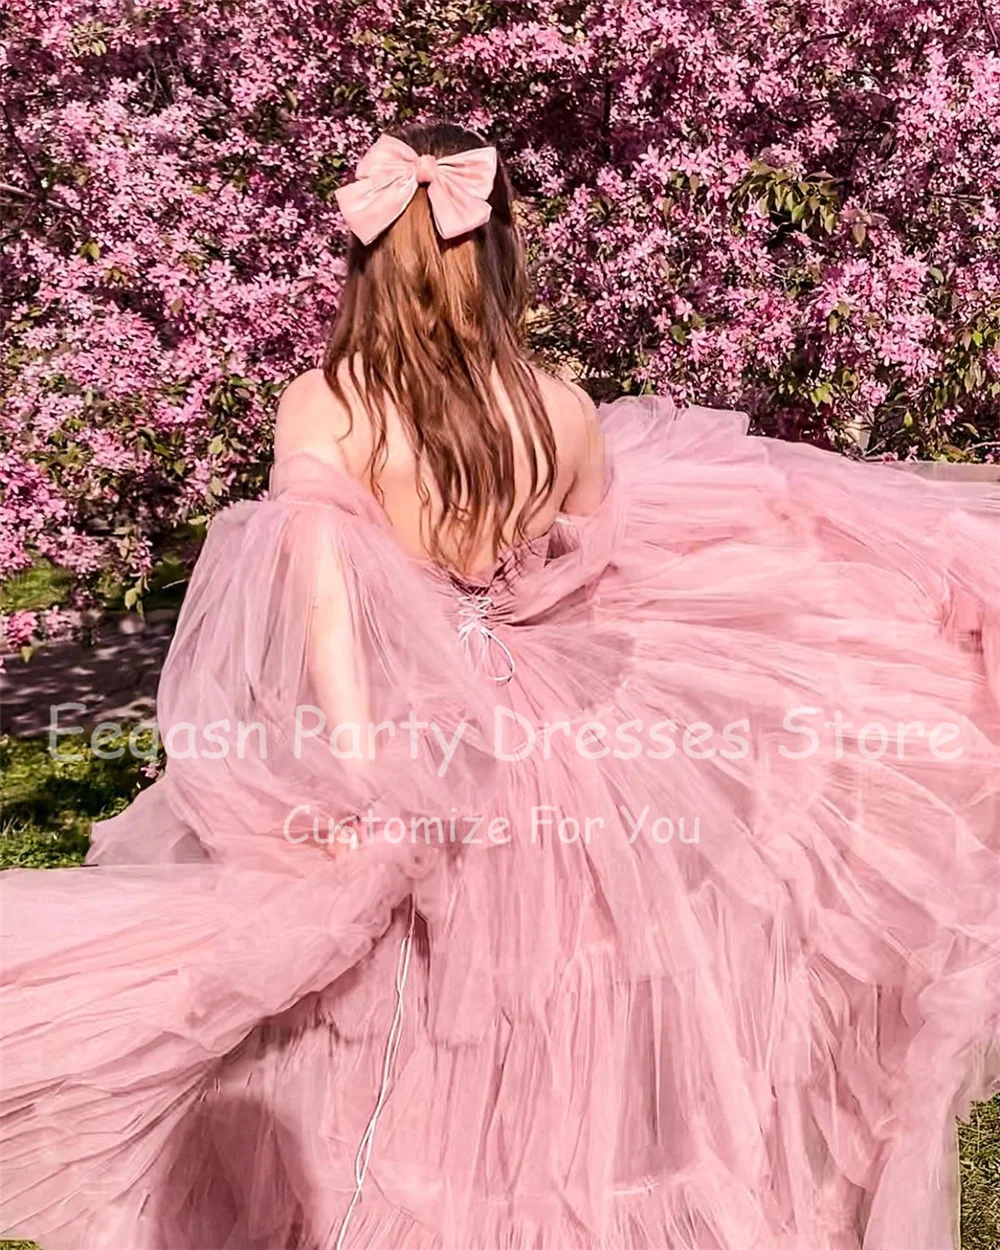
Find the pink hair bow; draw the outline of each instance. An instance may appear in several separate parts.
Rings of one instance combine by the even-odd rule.
[[[487,199],[493,188],[497,165],[496,148],[486,146],[439,158],[429,155],[419,155],[405,142],[383,133],[360,160],[356,170],[357,180],[335,191],[337,202],[351,230],[366,246],[392,223],[407,207],[420,184],[426,184],[435,227],[442,238],[451,239],[486,223],[492,213]]]

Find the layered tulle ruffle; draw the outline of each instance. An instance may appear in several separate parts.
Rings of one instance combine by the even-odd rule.
[[[1000,756],[1000,491],[949,485],[746,434],[744,417],[643,398],[602,409],[611,473],[602,511],[590,518],[565,516],[503,576],[461,581],[403,556],[369,495],[307,456],[280,467],[269,500],[232,509],[213,523],[162,680],[160,726],[181,725],[165,778],[96,834],[90,869],[4,874],[3,1150],[5,1230],[35,1236],[49,1249],[334,1250],[355,1185],[355,1157],[380,1090],[411,892],[419,907],[399,1044],[362,1197],[340,1244],[432,1250],[949,1250],[955,1243],[954,1116],[996,1073]],[[312,731],[319,717],[390,724],[368,762]],[[313,830],[371,808],[376,817],[358,849],[334,859]],[[230,748],[185,751],[211,726]],[[262,725],[235,750],[237,724]]]

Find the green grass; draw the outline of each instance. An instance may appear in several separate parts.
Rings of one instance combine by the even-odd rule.
[[[0,866],[44,868],[79,863],[85,853],[91,821],[115,814],[128,804],[145,782],[142,770],[144,761],[127,754],[120,760],[101,760],[86,747],[76,750],[74,758],[62,761],[51,759],[45,740],[0,738],[0,768],[2,775],[0,818]],[[1000,1250],[1000,1097],[974,1107],[969,1121],[959,1126],[962,1187],[962,1250]],[[38,1250],[26,1242],[0,1242],[1,1250]],[[150,740],[139,735],[140,749],[147,750]]]
[[[121,759],[109,760],[95,756],[88,746],[62,743],[61,758],[51,757],[46,739],[19,739],[3,735],[0,742],[0,867],[46,868],[79,863],[86,852],[91,822],[120,812],[138,792],[145,781],[142,771],[146,761],[128,753],[127,738],[102,740],[104,754],[124,745],[127,750]],[[137,749],[148,752],[151,744],[151,730],[136,733]]]
[[[0,587],[0,611],[11,612],[22,610],[41,610],[65,603],[69,594],[71,575],[65,570],[55,567],[48,560],[40,559],[30,567],[6,580]]]
[[[960,1125],[959,1134],[962,1193],[962,1250],[998,1250],[1000,1246],[1000,1094],[991,1101],[974,1106],[968,1122]]]

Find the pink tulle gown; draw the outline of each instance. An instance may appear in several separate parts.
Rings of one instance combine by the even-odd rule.
[[[234,505],[212,522],[163,675],[157,715],[172,736],[167,772],[122,815],[96,828],[90,867],[3,874],[2,1148],[4,1231],[61,1250],[947,1250],[957,1244],[954,1116],[996,1076],[1000,803],[1000,489],[930,482],[807,447],[747,436],[744,416],[643,398],[601,408],[611,467],[603,507],[592,518],[568,517],[480,578],[461,579],[405,555],[367,490],[306,455],[285,462],[264,501]],[[356,687],[380,732],[376,767],[357,762],[352,744],[312,732],[339,676]],[[352,643],[324,653],[321,605],[349,612]],[[335,857],[323,844],[328,818],[348,821],[360,845]]]

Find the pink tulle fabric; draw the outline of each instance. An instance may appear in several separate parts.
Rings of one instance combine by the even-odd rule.
[[[646,397],[601,407],[611,469],[603,508],[590,518],[561,515],[550,532],[478,578],[460,579],[405,555],[364,488],[305,455],[276,469],[268,499],[230,507],[211,524],[160,683],[160,728],[181,725],[165,774],[120,816],[96,826],[89,867],[3,873],[2,1230],[62,1250],[945,1250],[957,1245],[954,1116],[995,1082],[1000,985],[1000,490],[942,483],[747,434],[745,417]],[[358,763],[320,737],[295,740],[295,708],[326,705],[345,672],[372,721],[418,726],[381,739],[376,764]],[[371,809],[385,820],[337,859],[311,837],[285,837],[289,812],[328,821]],[[382,1088],[386,1046],[401,999],[402,1023],[361,1196],[346,1227],[358,1151]],[[350,654],[318,646],[316,603],[349,604]],[[223,722],[262,725],[245,752],[191,749]],[[418,817],[442,817],[458,837],[412,837]],[[396,982],[414,900],[413,951],[400,996]]]

